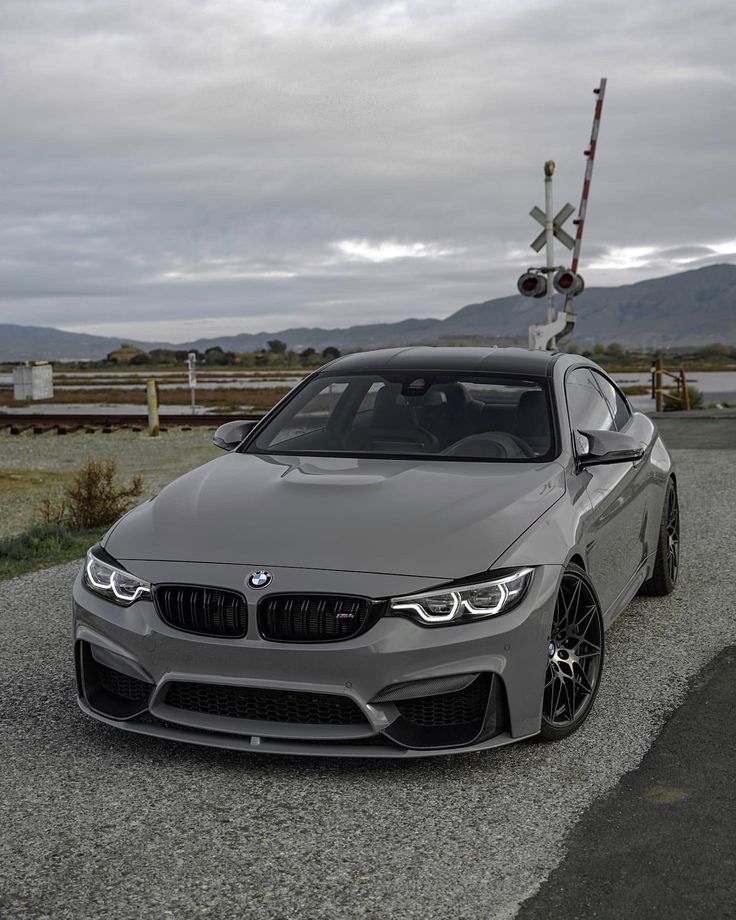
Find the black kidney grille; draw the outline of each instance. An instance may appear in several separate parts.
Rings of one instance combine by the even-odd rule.
[[[463,690],[431,696],[396,701],[395,704],[402,716],[417,725],[428,726],[447,726],[474,723],[483,719],[488,699],[488,684],[480,677]]]
[[[259,631],[263,638],[278,641],[308,642],[333,641],[349,638],[361,632],[371,624],[383,605],[374,604],[364,598],[330,595],[306,595],[272,595],[261,600],[258,609]]]
[[[243,719],[268,722],[325,725],[353,725],[367,723],[363,713],[352,699],[338,695],[301,692],[187,682],[172,682],[167,689],[165,705],[184,710],[236,719]]]
[[[109,693],[131,701],[142,701],[148,698],[153,688],[151,684],[108,667],[96,661],[95,666],[101,687]]]
[[[232,637],[243,637],[247,630],[247,604],[242,596],[234,592],[222,589],[205,587],[180,585],[158,585],[154,592],[155,602],[158,613],[167,624],[175,628],[204,635]]]

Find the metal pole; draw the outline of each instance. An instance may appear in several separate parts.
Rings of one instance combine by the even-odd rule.
[[[545,187],[545,220],[547,280],[548,306],[548,323],[555,321],[556,313],[552,283],[552,277],[554,270],[554,220],[552,178],[555,170],[555,162],[550,160],[544,163]],[[555,348],[553,339],[550,343],[550,347]]]
[[[149,435],[152,437],[158,437],[160,433],[159,418],[158,387],[155,379],[149,379],[147,382],[147,405],[149,429]]]
[[[662,381],[663,377],[662,366],[662,360],[660,356],[657,356],[655,363],[655,388],[656,410],[659,413],[663,411],[663,392]]]

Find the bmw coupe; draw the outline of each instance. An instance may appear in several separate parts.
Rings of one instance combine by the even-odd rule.
[[[649,417],[633,410],[611,377],[582,356],[504,348],[413,348],[361,353],[339,358],[307,377],[258,423],[232,421],[215,431],[214,442],[227,454],[184,475],[123,517],[89,553],[73,589],[73,629],[79,705],[90,716],[126,731],[246,751],[342,756],[413,757],[490,748],[526,738],[561,739],[577,729],[591,712],[603,675],[606,630],[636,594],[663,595],[674,590],[680,563],[680,527],[676,479],[670,456]]]

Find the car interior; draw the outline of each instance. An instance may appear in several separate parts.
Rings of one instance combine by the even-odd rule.
[[[528,460],[546,455],[551,449],[551,423],[546,393],[538,384],[527,381],[510,381],[496,384],[459,380],[429,382],[419,378],[415,381],[376,380],[374,376],[366,381],[355,378],[328,392],[323,388],[287,419],[275,432],[270,425],[256,441],[256,449],[283,452],[326,452],[389,455],[417,454],[471,459]]]

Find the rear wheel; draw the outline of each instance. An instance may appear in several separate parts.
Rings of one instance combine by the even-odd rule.
[[[563,575],[555,608],[548,646],[548,658],[542,712],[541,739],[547,741],[559,740],[571,734],[580,727],[590,711],[598,691],[604,658],[604,628],[598,601],[590,580],[581,568],[572,564]]]
[[[670,594],[675,588],[680,566],[680,523],[679,504],[676,486],[674,480],[670,480],[666,492],[659,532],[656,557],[652,576],[640,587],[640,594],[647,596],[662,596]]]

